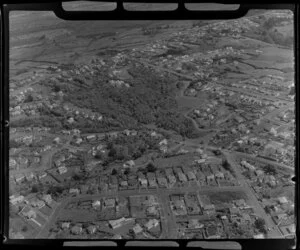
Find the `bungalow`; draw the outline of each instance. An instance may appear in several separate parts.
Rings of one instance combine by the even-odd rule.
[[[213,225],[211,225],[205,228],[205,234],[206,238],[211,239],[216,239],[220,238],[220,237],[217,226]]]
[[[157,179],[159,185],[163,187],[167,187],[167,179],[166,178],[162,176],[158,176]]]
[[[224,173],[220,172],[222,171],[218,171],[215,173],[215,177],[219,179],[224,179],[225,178]]]
[[[263,233],[255,235],[252,237],[255,239],[264,239],[265,237]]]
[[[92,205],[93,209],[98,210],[101,208],[101,204],[100,200],[97,200],[93,201]]]
[[[124,188],[127,187],[128,187],[128,181],[127,180],[124,180],[120,181],[120,186]]]
[[[17,183],[21,183],[25,178],[26,177],[22,174],[19,174],[15,175],[15,180]]]
[[[43,194],[42,200],[46,202],[48,205],[52,203],[52,198],[50,194],[45,194],[44,196]]]
[[[254,171],[257,169],[252,165],[246,161],[244,159],[242,162],[241,160],[241,165],[249,170]]]
[[[131,168],[135,166],[135,162],[132,160],[130,160],[126,162],[123,164],[123,167],[127,168],[125,167],[127,167]]]
[[[115,220],[109,220],[109,224],[113,230],[114,229],[115,229],[119,227],[123,226],[127,224],[129,224],[129,223],[134,221],[134,218],[128,218],[122,217],[122,218]]]
[[[77,188],[70,188],[69,191],[70,194],[79,194],[80,192],[81,191]]]
[[[147,230],[149,230],[155,227],[159,226],[159,221],[156,219],[151,219],[146,223],[145,223],[144,227],[145,226]]]
[[[148,185],[148,180],[146,178],[142,178],[138,177],[140,178],[138,179],[142,187],[147,187]]]
[[[208,205],[204,205],[203,208],[204,212],[209,213],[214,213],[215,211],[215,206],[212,204],[206,204]]]
[[[110,208],[115,207],[115,199],[113,198],[107,198],[109,199],[105,199],[104,203],[105,207],[109,207]]]
[[[288,203],[288,201],[286,197],[284,196],[280,197],[277,198],[279,199],[277,199],[279,203],[280,204],[284,204]]]
[[[59,166],[57,170],[60,175],[65,174],[63,173],[67,173],[68,170],[67,169],[65,166],[60,166],[60,168]]]
[[[189,180],[196,180],[196,176],[195,175],[192,171],[188,171],[187,174]]]
[[[83,141],[84,140],[80,137],[76,139],[75,142],[76,145],[80,145]]]
[[[181,182],[187,182],[187,180],[186,176],[181,172],[176,173],[178,174],[178,177]]]
[[[165,145],[169,144],[168,143],[167,139],[163,139],[163,140],[159,142],[159,146]]]
[[[137,224],[132,228],[134,229],[132,229],[135,235],[136,235],[142,232],[143,230],[143,228],[138,224]]]
[[[56,137],[53,141],[54,143],[59,144],[61,141],[62,140],[58,137]]]
[[[9,197],[10,199],[10,203],[14,205],[15,205],[24,201],[24,196],[21,195],[17,196],[13,195]]]
[[[214,174],[213,174],[206,176],[206,178],[208,183],[209,183],[214,181],[215,179],[215,178]]]
[[[62,222],[61,227],[61,229],[65,230],[63,229],[69,229],[71,223],[69,222]]]
[[[188,224],[188,228],[191,229],[199,229],[204,227],[204,225],[200,223],[199,224],[199,219],[190,219]]]
[[[34,173],[32,172],[28,172],[30,173],[26,173],[25,176],[26,180],[28,181],[32,181],[35,177]]]
[[[38,207],[38,209],[40,209],[45,206],[45,202],[41,200],[35,200],[31,202],[31,206],[34,207]]]
[[[157,206],[149,206],[146,211],[148,215],[153,216],[154,216],[158,215],[158,211],[156,207]]]
[[[89,227],[88,225],[87,231],[89,234],[93,234],[97,231],[97,227],[94,225],[90,225]]]
[[[96,135],[90,135],[86,136],[87,141],[92,142],[90,141],[95,141],[96,139]]]
[[[47,175],[47,173],[45,172],[40,172],[38,175],[38,179],[40,180],[46,177]]]
[[[37,216],[35,211],[30,208],[29,206],[25,206],[25,208],[24,206],[20,213],[22,215],[26,218],[28,219],[35,218],[37,217],[35,216]]]
[[[75,225],[77,226],[73,226],[71,229],[71,233],[75,235],[78,235],[82,233],[82,229],[83,230],[81,225]]]
[[[11,159],[10,157],[9,162],[9,167],[13,168],[16,167],[17,163],[15,159]]]

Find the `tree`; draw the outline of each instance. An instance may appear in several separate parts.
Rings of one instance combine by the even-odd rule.
[[[24,101],[24,103],[32,102],[34,99],[32,95],[30,94],[28,95],[27,95]]]
[[[274,175],[277,174],[277,171],[274,165],[267,164],[269,165],[264,166],[263,169],[266,174]]]
[[[157,168],[154,164],[150,162],[147,166],[146,169],[148,172],[154,172],[158,169]]]
[[[261,218],[258,218],[255,222],[254,224],[255,226],[260,232],[265,233],[266,233],[265,224],[266,226],[265,220]]]
[[[111,174],[114,175],[116,175],[117,174],[117,170],[115,169],[113,169]]]
[[[36,185],[35,183],[32,187],[31,192],[33,193],[37,193],[39,190],[37,183]]]

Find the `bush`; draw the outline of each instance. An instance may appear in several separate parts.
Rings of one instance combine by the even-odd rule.
[[[158,169],[157,168],[153,163],[149,163],[146,168],[147,172],[154,172]]]
[[[266,224],[264,219],[260,218],[259,218],[255,221],[254,225],[260,232],[265,233],[266,233],[266,229],[265,226]]]

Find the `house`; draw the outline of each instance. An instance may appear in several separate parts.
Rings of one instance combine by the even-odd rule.
[[[206,177],[208,183],[209,183],[214,181],[215,180],[215,176],[212,174],[207,176]]]
[[[149,206],[146,211],[148,215],[150,215],[154,216],[158,215],[158,211],[156,207],[154,206]]]
[[[135,235],[139,234],[139,233],[143,232],[143,228],[138,224],[137,224],[133,227],[133,231]]]
[[[13,168],[16,167],[17,163],[15,159],[11,159],[10,157],[9,162],[9,166]]]
[[[256,168],[244,160],[242,162],[241,160],[241,165],[249,170],[254,171],[256,170]]]
[[[180,181],[182,182],[186,182],[187,180],[186,176],[181,172],[178,172],[177,174]]]
[[[169,144],[168,143],[167,139],[163,139],[163,140],[159,142],[159,146],[165,145]]]
[[[223,173],[220,171],[216,171],[215,176],[216,178],[220,179],[224,179],[225,178],[224,173]]]
[[[130,160],[126,162],[123,164],[123,167],[127,167],[131,168],[135,166],[135,162],[132,160]]]
[[[110,225],[112,229],[116,229],[117,228],[125,225],[134,221],[134,219],[132,218],[128,218],[122,217],[122,218],[115,220],[109,220],[109,225]]]
[[[87,141],[91,142],[96,140],[96,135],[90,135],[86,136]]]
[[[279,203],[280,204],[284,204],[288,203],[288,201],[286,197],[284,196],[280,197],[277,198],[279,199],[277,199]]]
[[[31,206],[34,207],[38,207],[39,209],[45,206],[45,202],[41,200],[34,200],[31,202]]]
[[[120,181],[120,186],[124,188],[127,187],[128,187],[128,181],[127,180],[124,180]]]
[[[95,210],[99,210],[101,208],[101,204],[100,200],[95,200],[94,202],[93,200],[92,206]]]
[[[15,205],[24,201],[24,196],[21,195],[17,196],[13,195],[9,197],[10,199],[10,203],[13,205]]]
[[[199,224],[199,219],[190,219],[188,224],[188,228],[191,229],[199,229],[204,227],[204,225],[200,223]]]
[[[80,192],[81,191],[77,188],[70,188],[69,191],[70,194],[79,194]]]
[[[52,202],[52,199],[51,194],[45,194],[44,196],[43,194],[42,200],[45,201],[49,206]]]
[[[146,225],[144,225],[147,230],[149,230],[155,227],[159,226],[159,221],[156,219],[151,219],[146,223],[144,224]]]
[[[84,140],[80,137],[76,139],[75,142],[76,145],[80,145],[83,141]]]
[[[22,174],[19,174],[15,175],[15,180],[17,183],[21,183],[25,178],[26,177]]]
[[[28,181],[32,181],[35,177],[34,173],[32,172],[28,172],[30,173],[26,173],[25,176],[26,180]]]
[[[148,186],[148,182],[144,175],[140,172],[138,172],[138,180],[141,186],[143,187],[147,187]]]
[[[88,225],[87,231],[89,234],[93,234],[97,231],[97,227],[94,225],[90,225],[89,227]]]
[[[107,207],[111,208],[115,206],[115,199],[113,198],[109,198],[111,199],[105,199],[104,203],[105,207]]]
[[[69,222],[62,222],[61,227],[64,231],[64,229],[69,229],[71,223]]]
[[[60,168],[59,166],[57,170],[60,175],[65,174],[63,173],[67,173],[68,170],[67,169],[65,166],[60,166]]]
[[[77,235],[81,234],[82,230],[83,230],[81,225],[75,225],[77,226],[73,226],[71,229],[71,233],[75,235]]]
[[[215,211],[215,206],[212,204],[206,204],[208,205],[204,205],[203,208],[204,212],[209,213],[214,213]]]
[[[264,239],[265,237],[263,233],[255,235],[252,237],[255,239]]]
[[[42,172],[38,174],[38,179],[40,180],[46,177],[47,175],[47,173],[46,172]]]
[[[295,235],[296,231],[295,225],[294,223],[286,226],[282,226],[281,225],[280,230],[285,237],[291,236],[295,236],[296,234]]]
[[[26,218],[29,219],[36,218],[36,216],[37,216],[35,211],[33,209],[28,206],[24,206],[20,213],[22,215]]]
[[[62,140],[58,137],[56,137],[53,141],[54,143],[59,144],[61,141]]]
[[[220,237],[217,226],[213,225],[211,225],[205,228],[205,235],[207,239],[216,239],[220,238]]]
[[[166,178],[162,176],[158,176],[157,179],[159,185],[163,187],[167,187],[167,179]]]
[[[191,171],[188,171],[187,174],[189,180],[195,180],[196,178],[195,174]]]

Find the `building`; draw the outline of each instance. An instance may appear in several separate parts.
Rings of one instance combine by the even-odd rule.
[[[71,223],[69,222],[62,222],[61,227],[64,231],[64,229],[69,229]]]
[[[144,224],[146,225],[144,225],[147,230],[150,230],[155,227],[159,226],[159,221],[156,219],[151,219],[146,223]]]
[[[88,225],[87,231],[89,234],[93,234],[97,231],[97,227],[94,225],[90,225],[89,227]]]
[[[100,200],[95,200],[94,202],[93,200],[92,207],[97,210],[101,208],[101,204]]]
[[[129,223],[134,221],[134,219],[132,218],[128,218],[122,217],[122,218],[115,220],[109,220],[109,224],[113,230],[114,229],[115,229],[125,225]]]
[[[70,194],[79,194],[80,192],[81,191],[77,188],[70,188],[69,191]]]
[[[137,224],[132,228],[134,229],[132,229],[135,235],[136,235],[143,232],[143,228],[138,224]]]
[[[83,230],[81,225],[75,225],[77,226],[73,226],[71,229],[71,233],[75,235],[78,235],[82,233],[82,229]]]
[[[131,168],[135,166],[135,162],[132,160],[130,160],[126,162],[123,164],[123,167],[127,167]]]
[[[61,166],[57,168],[58,173],[61,175],[65,173],[67,173],[68,170],[67,169],[65,166]]]
[[[24,196],[21,195],[17,196],[13,195],[9,197],[10,199],[10,203],[13,205],[15,205],[24,201]]]
[[[20,213],[22,215],[27,219],[32,219],[33,217],[33,219],[37,217],[35,216],[37,216],[35,211],[31,208],[29,206],[25,206],[25,208],[24,206]]]
[[[111,199],[105,199],[104,203],[105,207],[107,207],[111,208],[115,206],[115,199],[113,198],[109,198]]]

